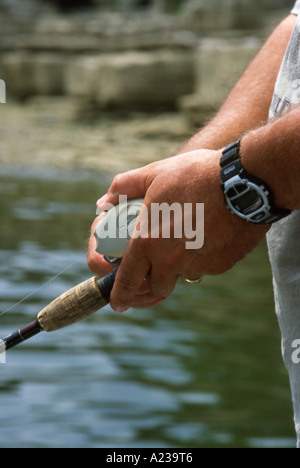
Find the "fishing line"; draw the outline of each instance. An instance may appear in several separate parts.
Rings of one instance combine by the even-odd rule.
[[[67,327],[84,319],[108,305],[110,301],[110,296],[113,289],[118,269],[117,266],[112,272],[100,279],[97,277],[93,277],[81,283],[64,293],[53,301],[40,312],[34,321],[19,329],[9,335],[3,340],[5,345],[5,350],[8,350],[29,339],[37,335],[42,331],[51,332]],[[121,259],[130,241],[130,236],[125,236],[126,240],[126,245],[120,245],[120,241],[124,239],[124,233],[127,233],[133,220],[133,213],[128,211],[130,207],[134,206],[137,219],[141,207],[137,205],[138,200],[134,200],[125,204],[125,210],[132,217],[123,217],[121,204],[109,210],[107,216],[116,221],[116,225],[124,229],[119,229],[119,236],[117,244],[109,242],[106,246],[107,250],[105,253],[100,246],[100,240],[103,249],[101,231],[101,225],[107,223],[100,219],[101,224],[96,230],[95,235],[97,242],[97,246],[96,251],[100,254],[109,254],[113,257],[106,255],[106,258],[113,264],[119,265]],[[0,316],[13,309],[28,298],[35,294],[40,290],[78,262],[74,262],[42,286],[5,311]]]
[[[67,271],[74,266],[80,263],[79,262],[78,260],[77,260],[65,268],[60,272],[44,284],[23,298],[18,302],[0,314],[0,318],[1,317],[15,309],[18,306],[24,302],[28,299],[32,297],[40,291],[42,290]]]

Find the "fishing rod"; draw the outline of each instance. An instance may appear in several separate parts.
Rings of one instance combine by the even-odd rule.
[[[8,350],[44,331],[50,333],[69,326],[88,317],[99,310],[108,305],[111,291],[113,287],[117,270],[116,268],[112,273],[100,279],[96,277],[87,280],[71,289],[56,299],[39,313],[36,320],[23,327],[11,334],[3,340],[5,345],[5,350]]]
[[[123,255],[130,241],[143,200],[139,199],[121,203],[116,206],[111,208],[99,222],[94,233],[97,242],[96,251],[104,256],[108,263],[116,266],[113,272],[102,278],[94,277],[83,282],[61,295],[52,302],[39,313],[36,320],[17,330],[2,340],[6,351],[35,336],[43,331],[50,333],[69,326],[78,322],[88,317],[109,304],[111,291],[112,291],[119,265]]]

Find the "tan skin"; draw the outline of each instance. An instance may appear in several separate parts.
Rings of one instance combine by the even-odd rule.
[[[105,202],[114,204],[118,203],[119,195],[127,195],[129,199],[143,197],[148,208],[154,203],[205,203],[205,242],[203,248],[196,250],[186,250],[185,245],[186,239],[133,239],[124,256],[111,297],[111,305],[119,313],[131,307],[152,307],[170,296],[179,278],[196,279],[204,275],[215,275],[224,273],[245,257],[267,233],[269,226],[253,226],[231,214],[225,206],[220,184],[220,169],[219,164],[223,146],[246,134],[241,147],[243,163],[246,169],[269,184],[273,190],[278,207],[293,209],[300,208],[300,159],[298,153],[300,146],[300,107],[271,124],[267,124],[268,113],[276,79],[286,48],[297,18],[291,15],[279,25],[238,83],[214,120],[190,140],[180,155],[151,164],[143,168],[117,176],[109,189]],[[91,270],[102,277],[112,269],[103,258],[95,252],[95,240],[93,234],[98,218],[93,225],[89,246],[88,261]],[[288,194],[286,188],[286,180],[289,184]],[[285,153],[285,162],[280,156]]]

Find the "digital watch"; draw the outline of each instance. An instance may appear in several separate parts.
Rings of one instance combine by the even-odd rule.
[[[253,224],[260,225],[266,225],[275,223],[292,213],[290,211],[276,208],[273,203],[273,199],[271,191],[267,185],[259,179],[251,175],[243,168],[240,154],[241,140],[236,142],[232,143],[225,148],[220,162],[221,168],[221,186],[224,194],[226,205],[231,212],[246,221]]]

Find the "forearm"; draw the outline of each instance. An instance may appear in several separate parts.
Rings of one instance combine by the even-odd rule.
[[[243,164],[246,170],[253,175],[255,175],[268,184],[272,191],[274,198],[274,202],[277,207],[292,210],[300,209],[300,105],[281,118],[257,130],[251,132],[243,138],[241,148]]]
[[[182,153],[192,151],[199,148],[218,149],[223,147],[227,144],[238,139],[245,133],[266,123],[277,77],[287,46],[296,22],[296,16],[290,15],[278,26],[241,78],[216,116],[209,124],[192,138],[183,148]]]

